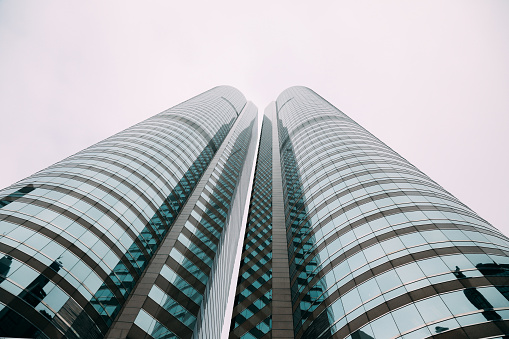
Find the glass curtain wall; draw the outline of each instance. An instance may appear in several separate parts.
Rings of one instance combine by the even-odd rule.
[[[505,236],[386,145],[310,89],[303,87],[293,87],[284,91],[277,99],[288,240],[296,338],[370,338],[475,337],[477,333],[508,334],[509,328],[504,320],[509,319],[509,286],[507,266],[509,262],[509,242]]]
[[[259,136],[256,107],[233,87],[221,86],[205,92],[94,145],[0,191],[0,333],[1,337],[116,339],[204,338],[224,333],[225,310],[233,308],[229,338],[344,338],[353,339],[481,337],[500,337],[509,333],[509,239],[410,163],[316,93],[306,87],[290,87],[268,106]],[[235,300],[229,295],[235,257],[241,251]],[[258,144],[258,158],[253,176],[252,170]]]
[[[244,96],[233,87],[217,87],[131,127],[13,185],[0,192],[0,336],[50,338],[102,338],[106,332],[167,232],[242,109],[246,103]]]
[[[264,116],[252,192],[248,219],[244,241],[232,319],[230,337],[237,338],[269,338],[272,324],[272,310],[271,306],[272,296],[272,183],[272,125],[269,119]]]
[[[226,225],[232,213],[240,213],[240,210],[232,211],[232,206],[248,151],[252,143],[256,143],[256,137],[253,133],[256,124],[257,110],[253,104],[248,109],[242,112],[238,126],[234,127],[232,134],[212,171],[211,175],[201,193],[190,214],[183,217],[186,221],[167,257],[139,313],[134,322],[134,326],[129,333],[132,338],[186,338],[197,337],[197,332],[208,330],[211,337],[215,333],[221,333],[225,304],[221,308],[219,300],[215,305],[206,305],[217,310],[215,317],[220,321],[207,321],[206,312],[202,309],[201,321],[197,321],[206,296],[210,298],[211,276],[215,274],[221,275],[226,270],[216,269],[214,273],[216,254],[232,243],[226,244],[220,242],[224,229],[228,227],[239,227],[239,225]],[[215,279],[230,281],[232,272],[228,276],[216,277]],[[222,289],[215,288],[215,293],[225,293]],[[215,316],[208,312],[208,317]],[[201,328],[208,325],[208,329]]]

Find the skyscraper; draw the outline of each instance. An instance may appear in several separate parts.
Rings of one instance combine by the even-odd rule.
[[[261,122],[256,107],[234,88],[222,86],[210,90],[92,146],[5,189],[0,192],[0,336],[46,338],[320,338],[400,338],[499,337],[509,333],[509,239],[407,161],[313,91],[304,87],[290,87],[268,106]]]

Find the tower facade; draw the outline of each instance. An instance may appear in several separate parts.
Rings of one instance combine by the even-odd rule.
[[[394,151],[310,89],[303,87],[293,87],[284,91],[265,111],[247,229],[245,235],[231,328],[230,338],[350,338],[354,339],[385,338],[480,338],[508,334],[509,298],[509,243],[506,237]],[[277,230],[284,230],[284,240],[282,245]]]
[[[321,97],[307,88],[297,87],[285,90],[276,100],[285,206],[285,219],[287,234],[295,336],[299,338],[371,338],[475,337],[508,334],[507,311],[509,295],[507,291],[508,243],[506,237],[411,164]],[[485,267],[493,267],[490,274],[483,273]]]
[[[1,231],[0,336],[50,338],[104,338],[109,330],[111,336],[144,330],[150,333],[170,333],[173,327],[161,325],[160,317],[174,319],[183,337],[193,329],[205,296],[205,289],[222,234],[236,193],[249,145],[256,144],[257,136],[252,134],[257,117],[256,108],[236,89],[224,86],[212,89],[94,145],[1,191],[0,226]],[[143,290],[145,299],[141,302],[137,292],[146,286],[148,267],[152,281],[150,290]],[[131,310],[132,305],[138,309],[128,326],[123,326],[127,316],[121,310]],[[178,216],[185,213],[189,218],[190,224],[175,226]],[[159,251],[166,254],[166,262],[153,257]],[[174,239],[170,253],[161,247]],[[185,202],[194,198],[192,208]],[[199,188],[201,195],[193,195]]]
[[[256,107],[234,88],[221,85],[119,133],[0,191],[0,336],[43,338],[340,338],[404,338],[495,337],[509,334],[509,241],[506,237],[407,161],[312,90],[304,87],[290,87],[268,106],[261,122]]]

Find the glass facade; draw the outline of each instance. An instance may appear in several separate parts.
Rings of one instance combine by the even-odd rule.
[[[225,225],[226,229],[221,237],[218,252],[211,272],[210,283],[206,291],[202,308],[194,332],[193,338],[204,338],[219,337],[226,335],[229,328],[229,314],[226,318],[227,309],[236,286],[232,281],[232,276],[238,268],[236,264],[237,255],[241,249],[240,239],[246,228],[245,226],[248,219],[249,199],[253,179],[259,129],[258,114],[250,125],[252,130],[250,134],[251,138],[245,159],[242,169],[228,217]]]
[[[0,192],[0,256],[0,336],[51,338],[103,338],[179,213],[231,128],[246,103],[244,96],[234,88],[224,86],[215,88],[125,130],[13,185]]]
[[[506,320],[509,314],[508,239],[428,177],[344,114],[311,90],[303,87],[293,87],[283,92],[277,99],[282,173],[285,192],[285,209],[295,334],[295,338],[388,338],[459,337],[500,336],[509,332]]]
[[[199,196],[190,214],[182,215],[183,226],[168,254],[159,252],[157,259],[164,256],[165,261],[160,270],[151,270],[151,274],[156,273],[155,282],[152,286],[130,331],[133,338],[162,338],[171,337],[188,338],[202,331],[204,335],[221,334],[223,319],[217,319],[227,304],[221,305],[221,301],[227,302],[227,298],[216,298],[215,303],[208,302],[207,298],[215,298],[230,289],[224,281],[230,282],[232,273],[227,271],[228,265],[224,264],[218,267],[216,256],[218,252],[224,251],[228,252],[228,245],[238,245],[235,241],[220,242],[222,236],[226,237],[225,227],[234,231],[240,224],[227,225],[233,213],[242,214],[241,209],[231,210],[248,151],[256,142],[256,126],[257,109],[251,104],[243,113],[238,124],[234,127],[225,148],[219,151],[218,160],[214,167],[201,192],[194,191]],[[206,312],[206,308],[218,309],[218,312]],[[222,283],[213,284],[213,276]],[[221,276],[228,272],[228,276]]]
[[[0,337],[145,339],[176,338],[339,338],[358,339],[381,338],[499,338],[509,334],[509,239],[387,146],[309,88],[289,87],[268,107],[260,123],[257,108],[233,87],[219,86],[121,132],[0,191]]]
[[[231,336],[238,338],[256,338],[269,337],[271,329],[272,319],[271,303],[272,299],[272,173],[272,124],[268,118],[264,117],[258,153],[258,157],[249,209],[249,215],[245,234],[237,287],[231,327]]]

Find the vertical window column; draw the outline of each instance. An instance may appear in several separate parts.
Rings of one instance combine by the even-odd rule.
[[[273,317],[272,328],[272,338],[294,338],[294,330],[291,297],[288,252],[288,248],[285,221],[283,192],[281,172],[280,149],[278,131],[278,121],[276,104],[273,101],[266,109],[266,115],[271,117],[273,136],[272,140],[273,154],[273,188],[272,203],[273,212],[272,216],[273,220],[273,256],[272,260],[273,268],[273,289],[272,312]]]

